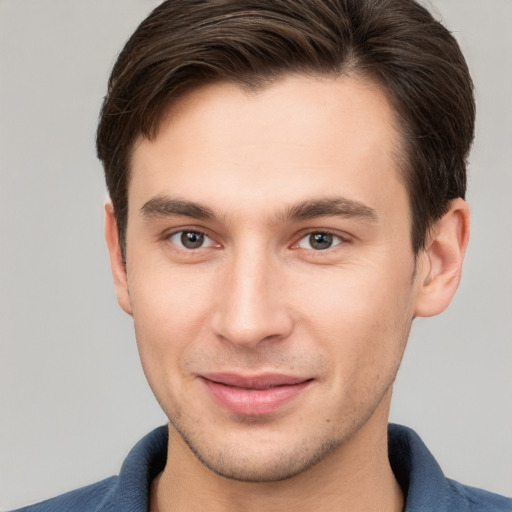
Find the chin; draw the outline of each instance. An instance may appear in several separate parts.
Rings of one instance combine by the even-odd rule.
[[[330,440],[322,442],[317,436],[314,440],[297,440],[294,445],[284,446],[284,443],[263,446],[254,444],[248,449],[226,442],[225,447],[219,446],[214,447],[199,443],[193,442],[178,429],[178,432],[185,443],[203,465],[216,474],[225,478],[242,482],[262,483],[267,482],[276,482],[292,478],[306,471],[324,459],[343,443],[343,440]]]

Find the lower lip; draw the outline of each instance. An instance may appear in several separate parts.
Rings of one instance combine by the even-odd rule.
[[[249,389],[226,385],[205,379],[202,379],[211,395],[222,407],[236,414],[248,416],[258,416],[268,414],[277,410],[298,396],[312,382],[308,380],[297,384],[277,386],[266,389]]]

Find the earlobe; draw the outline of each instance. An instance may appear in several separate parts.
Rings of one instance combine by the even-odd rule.
[[[125,312],[131,315],[132,313],[127,280],[126,268],[122,256],[119,240],[117,224],[112,203],[109,200],[105,205],[105,237],[109,253],[112,273],[117,296],[118,303]]]
[[[450,303],[459,285],[462,269],[463,260],[469,239],[470,214],[468,205],[463,199],[458,198],[451,201],[449,210],[435,225],[429,237],[427,246],[418,257],[418,290],[415,302],[415,316],[426,317],[437,315],[446,309]]]

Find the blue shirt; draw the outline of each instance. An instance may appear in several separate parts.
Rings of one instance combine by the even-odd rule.
[[[409,428],[391,424],[388,430],[389,461],[406,499],[405,512],[512,512],[512,499],[472,487],[465,486],[445,477],[437,462],[416,433]],[[113,476],[90,486],[84,487],[38,504],[19,509],[18,512],[143,512],[149,511],[149,493],[151,481],[162,471],[166,463],[168,434],[167,427],[160,427],[153,431],[136,444],[123,463],[119,476]]]

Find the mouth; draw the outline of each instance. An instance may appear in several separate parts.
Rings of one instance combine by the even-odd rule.
[[[219,406],[235,414],[247,416],[259,416],[269,414],[278,410],[286,404],[298,397],[312,383],[313,379],[298,377],[294,377],[278,374],[266,374],[250,376],[228,373],[209,373],[200,376],[210,395]]]

